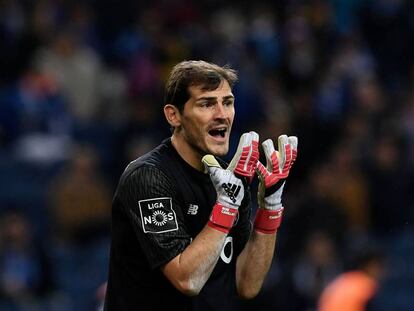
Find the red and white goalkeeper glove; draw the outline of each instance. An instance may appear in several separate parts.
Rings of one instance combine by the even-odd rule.
[[[237,150],[227,169],[223,169],[217,161],[212,155],[207,155],[201,158],[206,170],[209,174],[217,193],[217,201],[213,208],[208,224],[209,226],[225,233],[228,233],[232,227],[238,214],[238,209],[244,197],[244,186],[242,178],[246,178],[248,182],[252,181],[259,156],[258,145],[258,134],[254,132],[245,133],[241,136]]]
[[[282,195],[285,183],[291,168],[297,157],[297,150],[298,140],[296,136],[281,135],[278,139],[278,152],[274,148],[273,142],[270,138],[262,143],[263,150],[266,158],[266,167],[258,160],[256,171],[260,180],[258,190],[258,201],[259,207],[256,214],[254,226],[255,230],[264,233],[273,234],[281,224],[283,210],[282,201]]]
[[[256,165],[259,159],[259,150],[258,146],[259,142],[259,135],[253,131],[248,132],[250,133],[245,133],[241,136],[237,150],[230,163],[227,168],[228,170],[233,171],[235,175],[240,177],[242,176],[246,178],[248,183],[251,183],[255,174]]]

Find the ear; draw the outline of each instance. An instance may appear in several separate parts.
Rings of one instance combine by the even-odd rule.
[[[164,106],[164,114],[167,120],[171,127],[175,128],[181,125],[181,115],[177,107],[173,105],[169,104],[168,104]]]

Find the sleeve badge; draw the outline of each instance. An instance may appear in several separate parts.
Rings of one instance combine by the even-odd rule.
[[[176,214],[172,207],[172,197],[160,197],[162,198],[157,198],[142,200],[139,201],[139,207],[141,216],[142,226],[145,233],[161,233],[173,231],[178,230],[178,226]]]

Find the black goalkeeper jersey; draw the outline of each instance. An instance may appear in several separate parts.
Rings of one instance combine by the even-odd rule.
[[[235,225],[228,235],[219,260],[210,277],[199,294],[194,297],[185,296],[177,290],[163,274],[159,268],[181,253],[191,242],[207,223],[212,209],[216,201],[216,191],[208,175],[193,168],[180,157],[173,146],[170,139],[166,139],[156,148],[128,165],[121,177],[113,200],[112,215],[112,235],[109,274],[105,306],[106,311],[151,311],[176,309],[181,311],[188,310],[235,310],[237,297],[235,283],[235,269],[236,259],[247,242],[251,231],[250,212],[250,193],[248,190],[239,209],[239,216]]]

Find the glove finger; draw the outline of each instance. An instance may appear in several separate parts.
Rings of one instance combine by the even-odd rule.
[[[287,177],[289,173],[289,169],[290,169],[292,162],[291,164],[292,158],[291,146],[288,142],[285,146],[285,162],[282,171],[282,176],[283,176]]]
[[[276,169],[278,169],[278,161],[276,153],[274,148],[273,141],[270,139],[266,139],[262,144],[262,145],[266,160],[266,167],[268,171],[272,172]]]
[[[256,165],[259,159],[260,154],[259,153],[259,146],[258,148],[259,140],[259,136],[256,132],[252,131],[250,133],[252,138],[251,147],[251,148],[247,161],[247,170],[248,170],[251,177],[254,175],[254,171],[256,167]]]
[[[273,185],[277,183],[280,179],[279,173],[269,172],[268,169],[259,161],[256,166],[256,171],[258,176],[261,183],[259,185],[265,186],[265,188],[271,187]],[[273,153],[275,157],[276,158],[277,158],[276,154],[277,150]]]
[[[256,171],[259,178],[259,179],[263,180],[268,176],[270,175],[269,171],[266,168],[259,160],[256,165]]]
[[[286,163],[287,156],[286,152],[287,152],[286,148],[289,144],[287,135],[280,135],[278,138],[278,148],[279,154],[278,152],[279,166],[279,170],[282,171]],[[291,155],[289,154],[289,165],[290,163]],[[290,149],[290,146],[287,148]],[[290,152],[288,149],[289,153],[290,153]]]
[[[240,137],[238,146],[236,152],[227,168],[228,169],[232,171],[236,171],[236,169],[239,171],[243,171],[244,166],[246,162],[247,156],[249,154],[251,146],[252,140],[252,135],[249,133],[245,133]]]
[[[223,171],[223,170],[220,165],[217,161],[215,157],[211,155],[205,155],[202,159],[205,168],[205,172],[209,174],[211,179],[214,184],[219,184],[223,181],[221,179],[222,177],[219,171]]]
[[[295,136],[290,136],[289,139],[289,143],[291,146],[292,159],[291,162],[290,167],[292,166],[296,159],[297,155],[298,138]]]
[[[289,136],[288,139],[290,146],[291,144],[292,150],[297,150],[298,142],[298,138],[295,136]]]
[[[218,162],[214,156],[209,154],[204,156],[203,155],[202,162],[204,164],[205,170],[206,173],[210,173],[210,171],[214,168],[221,168],[220,164]]]

